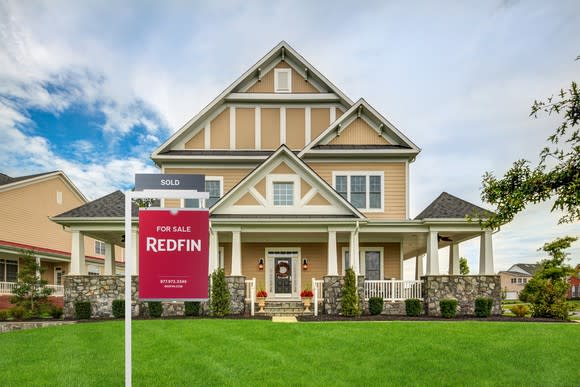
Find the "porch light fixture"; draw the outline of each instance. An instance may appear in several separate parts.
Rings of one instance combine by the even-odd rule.
[[[264,262],[263,258],[260,258],[258,261],[258,268],[260,271],[264,269]]]
[[[307,259],[303,259],[303,263],[302,266],[304,271],[308,270],[308,263]]]

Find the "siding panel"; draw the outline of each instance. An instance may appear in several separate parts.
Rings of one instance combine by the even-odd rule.
[[[255,108],[236,108],[236,149],[255,149]]]

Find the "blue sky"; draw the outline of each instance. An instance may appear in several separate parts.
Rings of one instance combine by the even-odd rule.
[[[0,1],[0,172],[15,176],[61,168],[88,197],[93,199],[117,189],[128,189],[136,172],[157,172],[148,156],[154,149],[281,40],[285,40],[353,100],[363,97],[423,150],[411,170],[411,216],[416,215],[443,190],[480,205],[481,177],[486,170],[501,174],[518,158],[534,159],[557,123],[557,118],[529,118],[532,101],[550,96],[579,77],[580,61],[573,60],[580,54],[580,3],[576,1],[440,1],[363,1],[274,2],[270,1],[129,1],[117,3],[98,1]],[[559,235],[580,235],[579,224],[557,226],[557,217],[544,205],[532,207],[494,236],[496,270],[506,269],[515,262],[533,262],[541,257],[536,248]],[[478,243],[461,244],[461,252],[476,270]],[[571,250],[575,262],[580,262],[579,243]]]

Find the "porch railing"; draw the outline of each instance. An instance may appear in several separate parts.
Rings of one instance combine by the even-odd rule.
[[[0,282],[0,294],[12,294],[12,292],[17,283],[13,282]],[[60,285],[44,285],[48,288],[54,289],[53,290],[51,296],[64,296],[64,286]]]
[[[251,280],[245,280],[246,289],[246,293],[245,301],[250,304],[250,308],[251,316],[254,316],[255,312],[255,308],[256,286],[256,278],[252,278]]]
[[[323,288],[324,280],[318,280],[314,278],[312,280],[312,289],[314,297],[314,316],[318,316],[318,311],[319,303],[320,303],[324,300],[323,293]]]
[[[389,301],[398,301],[413,298],[422,299],[422,281],[384,280],[365,280],[364,285],[364,291],[365,299],[368,299],[372,297],[379,297]]]

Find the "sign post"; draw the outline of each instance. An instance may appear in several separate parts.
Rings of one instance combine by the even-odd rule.
[[[125,193],[125,387],[131,387],[132,383],[132,278],[133,267],[132,250],[132,199],[198,199],[204,208],[205,199],[209,198],[209,193],[203,192],[206,178],[202,175],[135,174],[135,191],[129,191]],[[201,258],[201,247],[205,246],[205,269],[204,274],[205,291],[207,295],[207,277],[208,267],[207,256],[208,228],[209,224],[206,220],[205,233],[203,238],[203,230],[197,230],[201,232],[198,238],[193,238],[197,243],[190,242],[191,250],[199,250]],[[162,245],[165,250],[170,243],[161,244],[157,243],[155,248],[158,253]],[[202,211],[186,211],[186,213],[203,213],[209,219],[208,210]],[[196,280],[193,276],[188,279],[192,287]],[[186,297],[178,299],[196,299],[196,297]],[[173,249],[177,245],[171,244]],[[173,256],[179,261],[179,257]],[[163,212],[172,212],[159,210]],[[153,245],[150,246],[153,251]],[[166,283],[169,285],[174,283]]]

